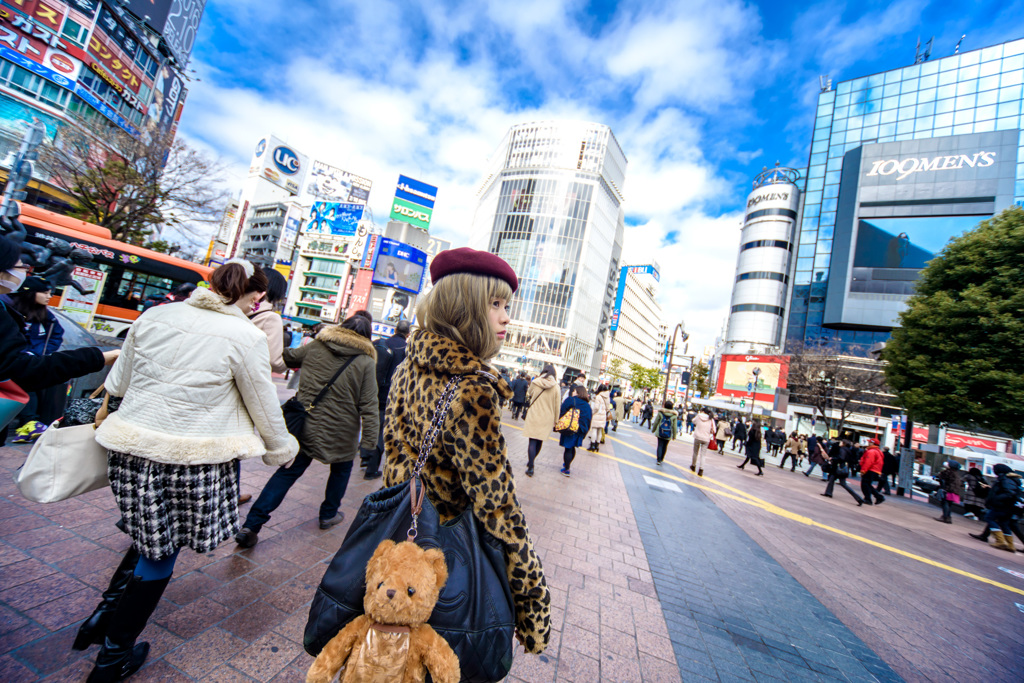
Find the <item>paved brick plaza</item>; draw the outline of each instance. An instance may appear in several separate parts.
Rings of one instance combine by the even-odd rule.
[[[821,498],[822,482],[770,466],[764,478],[736,470],[737,456],[710,454],[702,486],[687,470],[689,442],[673,443],[665,468],[654,467],[652,434],[624,425],[596,456],[580,451],[569,480],[558,475],[562,452],[554,441],[545,442],[534,479],[524,477],[525,443],[513,422],[506,429],[519,492],[552,589],[554,625],[551,648],[541,657],[518,655],[510,680],[529,683],[553,681],[854,680],[1018,681],[1024,677],[1024,579],[999,567],[1024,574],[1024,557],[986,548],[966,535],[978,525],[959,518],[952,527],[932,521],[937,511],[923,503],[891,498],[877,509],[858,508],[842,490],[831,500]],[[315,465],[294,488],[252,549],[242,551],[230,542],[204,557],[184,550],[163,600],[144,636],[153,646],[149,663],[132,681],[302,681],[310,660],[300,647],[311,594],[345,533],[345,525],[325,532],[315,522],[327,468]],[[108,489],[46,507],[21,500],[9,476],[24,458],[24,449],[4,448],[0,458],[0,681],[83,680],[97,651],[73,652],[69,648],[78,623],[90,613],[128,541],[114,526],[117,510]],[[272,470],[250,460],[243,467],[243,489],[256,494]],[[350,516],[374,485],[355,476],[341,508]]]

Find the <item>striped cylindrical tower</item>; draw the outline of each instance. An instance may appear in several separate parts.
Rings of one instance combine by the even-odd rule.
[[[774,353],[781,349],[785,308],[789,286],[789,272],[795,250],[796,222],[799,206],[798,171],[777,166],[758,175],[747,201],[726,337],[725,353]]]

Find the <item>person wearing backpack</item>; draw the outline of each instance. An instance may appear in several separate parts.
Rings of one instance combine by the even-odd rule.
[[[677,416],[673,403],[670,399],[665,401],[663,408],[659,410],[653,421],[652,430],[657,436],[657,448],[656,453],[657,465],[661,466],[665,458],[669,442],[675,439],[677,434],[676,420]],[[703,476],[703,469],[699,469],[698,476]]]
[[[376,379],[378,390],[379,430],[377,443],[372,451],[362,451],[362,463],[366,467],[363,479],[370,480],[382,477],[380,466],[384,451],[383,427],[385,411],[395,369],[405,360],[407,340],[411,330],[409,321],[403,320],[396,324],[394,336],[380,339],[373,343],[376,353]]]

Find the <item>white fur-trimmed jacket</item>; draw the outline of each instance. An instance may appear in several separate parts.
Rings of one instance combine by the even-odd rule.
[[[211,290],[199,288],[184,302],[155,307],[145,313],[131,326],[119,357],[105,380],[105,387],[112,396],[124,396],[119,409],[111,414],[96,431],[97,442],[108,449],[168,464],[211,464],[261,456],[267,465],[281,465],[298,453],[298,443],[287,431],[271,375],[267,338],[239,309]]]

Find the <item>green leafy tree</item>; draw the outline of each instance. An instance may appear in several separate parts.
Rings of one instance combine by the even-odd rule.
[[[647,368],[636,362],[630,364],[630,382],[635,391],[647,392],[659,387],[661,383],[660,371],[656,368]]]
[[[704,397],[708,397],[710,393],[709,368],[707,364],[702,361],[693,368],[691,375],[691,383],[695,391]]]
[[[170,255],[172,255],[180,251],[182,249],[179,245],[171,243],[165,240],[155,240],[157,241],[150,242],[145,245],[146,248],[151,250]]]
[[[888,382],[914,421],[935,424],[946,422],[999,430],[1020,438],[1024,433],[1024,209],[1014,206],[950,242],[923,271],[908,306],[883,353]]]
[[[623,359],[618,357],[611,360],[606,371],[609,376],[618,379],[623,379],[627,378],[627,374],[625,370],[625,363]]]

